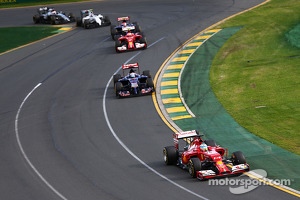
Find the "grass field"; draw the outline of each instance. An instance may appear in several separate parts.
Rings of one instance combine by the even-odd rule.
[[[300,70],[299,66],[300,60],[300,49],[290,43],[286,36],[289,32],[300,23],[300,5],[299,0],[271,0],[270,2],[256,9],[228,20],[216,27],[219,28],[240,26],[244,27],[226,43],[215,58],[211,70],[211,85],[216,95],[220,101],[236,121],[251,132],[273,143],[290,151],[300,155]],[[20,38],[17,34],[24,34],[20,31],[29,31],[24,29],[13,32],[14,28],[9,28],[12,30],[0,31],[0,38],[4,38],[3,34],[9,31],[12,38]],[[74,2],[77,0],[43,1],[35,1],[35,5],[41,3],[46,4],[68,2]],[[23,6],[26,4],[0,4],[0,8],[15,6]],[[32,42],[33,38],[21,37],[25,40],[18,42],[23,43]],[[44,29],[45,32],[51,33],[53,31]],[[1,46],[3,49],[4,44],[2,39]],[[8,46],[4,48],[13,48],[13,46]],[[25,5],[34,5],[32,3]]]
[[[218,28],[237,26],[244,27],[228,41],[214,59],[210,75],[211,83],[213,90],[220,101],[237,122],[251,132],[273,143],[290,151],[300,155],[300,69],[299,65],[300,61],[300,49],[290,43],[286,37],[290,30],[294,29],[300,22],[300,5],[299,0],[272,0],[272,1],[256,9],[239,16],[233,18],[218,26]]]
[[[37,27],[18,27],[10,28],[12,27],[6,28],[0,28],[0,53],[4,52],[17,47],[36,41],[55,34],[57,33],[57,31],[60,27],[39,26]]]

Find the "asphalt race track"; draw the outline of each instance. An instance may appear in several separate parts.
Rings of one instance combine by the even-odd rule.
[[[129,15],[133,21],[138,21],[147,37],[149,48],[145,50],[117,54],[114,49],[114,42],[110,37],[109,27],[86,30],[81,27],[5,54],[0,56],[0,123],[0,157],[1,161],[0,170],[0,199],[11,200],[93,200],[97,199],[106,200],[200,199],[297,199],[295,197],[269,186],[261,186],[250,192],[236,196],[229,192],[229,186],[209,186],[207,181],[201,182],[190,177],[187,172],[176,167],[165,166],[162,157],[162,147],[174,144],[171,135],[173,133],[156,112],[151,96],[122,99],[116,99],[111,81],[112,74],[117,72],[123,63],[139,62],[142,70],[149,69],[154,76],[167,57],[178,47],[194,35],[215,23],[225,18],[262,2],[262,0],[138,0],[112,0],[86,3],[56,5],[55,9],[78,14],[80,9],[93,8],[95,13],[108,14],[113,23],[117,17]],[[32,16],[36,11],[36,7],[0,10],[0,27],[32,25]]]

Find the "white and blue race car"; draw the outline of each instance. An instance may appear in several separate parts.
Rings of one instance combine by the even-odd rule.
[[[123,76],[120,74],[115,74],[113,77],[115,92],[116,96],[119,98],[123,97],[136,96],[145,95],[150,94],[155,91],[154,88],[154,84],[149,70],[147,70],[143,71],[141,75],[139,69],[139,64],[137,63],[133,63],[129,64],[123,64],[122,67],[123,72]],[[128,71],[129,69],[129,73],[127,75],[125,71]]]
[[[108,16],[105,16],[101,14],[95,14],[92,9],[87,9],[89,10],[81,10],[80,13],[80,18],[79,16],[76,20],[76,25],[87,29],[92,28],[107,26],[111,25],[111,22]]]
[[[52,7],[40,7],[37,11],[38,13],[33,16],[33,21],[36,25],[38,23],[47,24],[52,24],[52,25],[69,23],[74,22],[75,22],[75,18],[72,13],[70,13],[67,15],[62,11],[57,11]]]

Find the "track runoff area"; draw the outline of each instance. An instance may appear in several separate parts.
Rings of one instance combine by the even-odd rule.
[[[251,169],[255,169],[246,174],[254,180],[243,187],[240,191],[233,191],[237,193],[248,192],[249,185],[254,188],[260,185],[269,185],[298,197],[300,197],[300,192],[296,190],[300,187],[300,178],[299,167],[295,165],[295,160],[299,160],[300,156],[291,153],[267,141],[260,138],[249,132],[238,124],[227,112],[218,101],[213,92],[210,86],[209,77],[209,73],[213,58],[225,42],[234,34],[239,31],[241,27],[234,27],[222,29],[209,29],[202,32],[195,36],[172,54],[161,67],[154,80],[156,84],[156,93],[153,97],[158,112],[166,123],[174,132],[184,130],[199,130],[205,134],[205,137],[215,139],[217,143],[230,149],[241,150],[250,164]],[[284,169],[280,167],[283,159],[286,167]],[[231,181],[227,179],[227,185],[232,185]],[[271,177],[267,178],[266,171]],[[231,141],[240,141],[234,143]]]

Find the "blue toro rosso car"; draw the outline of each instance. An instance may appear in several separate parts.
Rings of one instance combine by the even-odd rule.
[[[154,84],[150,74],[150,71],[148,70],[143,71],[141,75],[140,73],[139,64],[137,63],[134,63],[130,64],[123,64],[122,67],[123,72],[123,76],[120,74],[115,74],[113,77],[115,93],[118,98],[132,96],[136,96],[150,94],[155,91],[154,90]],[[127,70],[128,71],[130,72],[126,74]],[[135,71],[137,70],[138,72]]]

